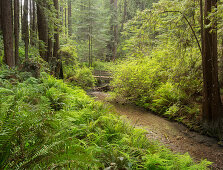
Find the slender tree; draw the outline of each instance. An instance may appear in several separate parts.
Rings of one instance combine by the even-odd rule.
[[[118,15],[117,12],[117,0],[114,0],[114,38],[113,53],[113,60],[115,60],[117,56],[117,52],[118,38],[118,30],[117,15]]]
[[[22,31],[22,38],[25,43],[25,59],[28,60],[28,56],[29,40],[29,34],[28,19],[28,0],[24,0],[23,12],[23,16]]]
[[[33,45],[35,44],[34,37],[35,32],[33,30],[33,22],[34,24],[33,19],[33,12],[34,14],[33,9],[33,2],[34,4],[33,0],[29,0],[29,12],[30,10],[29,14],[30,18],[29,16],[30,20],[30,44]]]
[[[36,16],[36,3],[34,0],[32,4],[33,6],[33,11],[32,9],[33,13],[32,12],[33,16],[33,20],[32,18],[33,23],[32,26],[32,30],[34,34],[34,37],[37,30]]]
[[[64,21],[64,13],[63,2],[64,4],[63,0],[61,0],[61,1],[60,5],[61,3],[60,8],[60,13],[61,17],[60,15],[61,19],[61,24],[63,27]]]
[[[56,16],[58,20],[57,21],[55,26],[54,35],[54,39],[55,43],[54,41],[53,54],[53,58],[56,59],[56,63],[55,72],[56,77],[63,79],[63,72],[62,63],[59,53],[59,47],[60,49],[59,40],[59,23],[60,25],[59,18],[59,7],[58,0],[54,0],[54,6],[56,10]]]
[[[20,7],[19,0],[14,0],[14,27],[15,43],[15,64],[18,65],[19,63],[19,37],[20,21],[19,23],[20,17],[19,18]]]
[[[65,18],[64,17],[65,20],[64,24],[65,28],[65,35],[67,32],[67,5],[64,10],[65,14],[64,12]]]
[[[71,0],[68,0],[68,35],[71,36],[72,34],[72,21],[71,19],[72,15],[72,7]]]
[[[13,22],[12,5],[12,0],[1,0],[2,6],[2,16],[5,16],[3,17],[2,18],[2,27],[3,33],[4,51],[4,60],[7,65],[12,68],[13,67],[15,66],[15,59],[13,53]]]
[[[117,45],[118,35],[118,31],[117,14],[117,0],[110,0],[111,10],[111,17],[110,26],[111,24],[110,29],[110,33],[112,34],[111,39],[108,45],[108,47],[110,51],[110,55],[113,55],[109,57],[110,59],[114,60],[116,59],[117,51]]]
[[[123,11],[123,16],[121,24],[121,28],[120,32],[122,32],[124,27],[124,23],[126,22],[127,12],[127,0],[124,0]]]

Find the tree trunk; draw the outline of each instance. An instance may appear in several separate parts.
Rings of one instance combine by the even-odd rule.
[[[21,12],[21,16],[20,14],[21,20],[21,24],[22,26],[23,14],[23,6],[22,1],[20,1],[21,5],[20,4],[21,10],[20,8]]]
[[[53,39],[49,36],[48,36],[47,51],[47,61],[51,64],[52,64],[53,56]]]
[[[114,23],[115,21],[114,26],[114,40],[113,55],[113,62],[117,57],[117,51],[118,37],[118,30],[117,17],[118,13],[117,15],[117,0],[114,0],[114,14],[115,12],[114,17]]]
[[[19,13],[20,11],[19,0],[14,0],[14,27],[15,43],[15,65],[18,66],[19,62],[19,32],[20,26],[19,28],[20,23],[19,25],[20,22],[19,19],[20,21]]]
[[[3,33],[4,51],[4,60],[7,65],[12,68],[13,67],[15,66],[15,59],[13,55],[13,22],[12,5],[12,1],[10,0],[1,0],[2,4],[2,16],[5,16],[3,17],[2,18],[2,25]]]
[[[64,21],[64,16],[63,18],[64,14],[63,4],[63,0],[61,0],[60,12],[61,18],[61,25],[62,27],[64,23],[63,19]]]
[[[68,35],[71,36],[72,34],[72,19],[71,21],[72,10],[71,12],[72,7],[71,0],[68,0]]]
[[[56,59],[55,75],[57,77],[63,79],[62,63],[59,53],[59,47],[60,49],[59,44],[59,21],[55,28],[54,33],[55,31],[54,36],[54,41],[55,39],[53,50],[53,55],[54,59]],[[58,0],[54,0],[54,6],[56,10],[56,16],[58,20],[59,18],[59,7]]]
[[[22,38],[25,44],[25,59],[28,60],[28,55],[29,39],[29,35],[28,20],[28,0],[24,0],[23,13],[23,17],[22,32]]]
[[[121,28],[120,32],[122,32],[124,27],[124,23],[126,22],[127,10],[127,0],[124,0],[124,4],[123,15],[122,23],[121,24]]]
[[[217,23],[212,23],[211,27],[205,28],[204,29],[204,49],[202,62],[203,70],[203,110],[202,108],[203,113],[202,117],[205,124],[208,125],[209,129],[216,131],[214,132],[216,133],[221,131],[223,126],[221,121],[223,116],[221,99],[220,98],[220,92],[218,80],[218,75],[217,54]],[[205,9],[204,11],[205,17],[204,21],[205,25],[209,25],[210,21],[208,18],[208,15],[211,11],[212,7],[216,7],[218,1],[214,0],[205,0]]]
[[[36,4],[34,0],[32,6],[33,4],[33,20],[32,29],[34,34],[34,38],[36,38],[35,35],[37,30],[36,21]]]
[[[43,1],[39,1],[41,2],[37,3],[37,20],[38,30],[39,40],[41,40],[41,42],[39,44],[39,51],[40,55],[44,60],[48,62],[47,52],[48,40],[48,28],[46,16],[44,11],[44,7],[45,5]]]
[[[65,6],[65,34],[67,34],[67,8]]]
[[[2,30],[2,0],[0,0],[0,34]]]
[[[108,58],[110,58],[114,61],[116,59],[117,51],[118,32],[117,17],[117,0],[110,0],[111,7],[111,11],[112,15],[110,23],[111,24],[110,29],[111,35],[112,35],[110,43],[108,45],[109,50],[111,51],[110,55],[112,56]]]
[[[29,0],[29,2],[30,8],[29,6],[30,12],[30,44],[33,46],[35,44],[34,39],[34,35],[35,33],[33,29],[33,14],[34,16],[33,3],[34,3],[33,0]]]

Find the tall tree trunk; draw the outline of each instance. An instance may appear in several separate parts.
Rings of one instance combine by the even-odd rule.
[[[53,60],[53,36],[54,30],[52,21],[50,24],[49,21],[51,20],[50,16],[47,16],[48,25],[47,23],[48,30],[47,28],[48,32],[48,40],[47,51],[47,55],[48,61],[51,65],[53,63],[51,63]],[[52,11],[53,9],[50,4],[46,4],[49,11]]]
[[[88,15],[89,19],[90,24],[89,22],[89,26],[88,30],[89,28],[88,33],[88,48],[89,52],[88,50],[89,54],[88,53],[89,56],[89,67],[91,67],[91,60],[92,56],[91,53],[92,55],[91,50],[91,41],[92,43],[91,39],[91,35],[92,37],[91,32],[91,14],[90,16],[91,12],[91,0],[88,0],[88,8],[89,16]]]
[[[111,10],[112,15],[110,23],[111,27],[110,25],[110,31],[112,36],[111,39],[110,44],[109,42],[108,47],[111,53],[111,57],[108,57],[114,61],[116,59],[117,51],[118,37],[118,33],[117,16],[117,0],[110,0],[111,7],[110,11]]]
[[[63,26],[64,22],[64,16],[63,18],[64,14],[63,3],[64,3],[63,0],[61,0],[60,10],[61,20],[61,26]]]
[[[32,22],[33,20],[32,29],[34,34],[34,38],[36,38],[35,35],[37,30],[36,17],[36,4],[34,0],[32,4],[33,6],[33,18]]]
[[[28,0],[24,0],[23,13],[23,17],[22,32],[22,36],[23,40],[25,43],[25,59],[28,60],[28,55],[29,39],[29,35],[28,20]]]
[[[53,56],[53,41],[52,36],[51,38],[48,34],[48,38],[47,51],[47,61],[51,64],[52,64]]]
[[[2,30],[2,0],[0,0],[0,33]]]
[[[203,8],[203,0],[200,0],[200,18],[201,32],[201,49],[202,59],[204,55],[204,23]]]
[[[15,43],[15,65],[18,66],[19,62],[19,31],[20,27],[19,24],[20,26],[19,22],[20,23],[19,19],[20,21],[19,13],[20,11],[19,0],[14,0],[14,27]]]
[[[67,34],[67,7],[65,7],[65,34]]]
[[[114,22],[114,40],[113,55],[113,59],[114,61],[117,57],[117,52],[118,38],[118,30],[117,15],[118,15],[117,12],[117,0],[114,0],[114,18],[115,16],[114,20],[115,24]]]
[[[21,13],[20,11],[21,16],[20,14],[21,20],[21,24],[22,26],[23,14],[23,6],[22,2],[24,1],[20,1],[21,5],[20,4],[21,9],[20,7]]]
[[[55,27],[54,40],[55,40],[53,50],[53,56],[55,60],[56,58],[56,62],[55,73],[56,77],[61,78],[63,79],[62,64],[62,63],[59,53],[59,47],[60,49],[59,44],[59,23],[60,23],[59,21]],[[54,0],[54,6],[56,10],[56,14],[58,21],[59,19],[59,7],[58,0]]]
[[[71,12],[72,7],[71,0],[68,0],[68,35],[71,36],[72,34],[72,19],[71,21],[72,10]]]
[[[34,36],[35,32],[33,30],[33,13],[34,15],[33,6],[33,2],[34,4],[33,0],[29,0],[29,6],[30,4],[29,10],[30,8],[30,14],[29,12],[30,16],[30,43],[33,47],[34,43]]]
[[[126,22],[127,12],[127,0],[124,0],[124,5],[123,9],[124,7],[123,12],[123,19],[122,20],[120,32],[122,32],[124,27],[124,23]]]
[[[219,133],[223,126],[221,120],[222,122],[223,112],[222,105],[220,97],[220,92],[218,80],[218,75],[217,54],[217,23],[212,23],[211,27],[205,28],[204,29],[204,53],[202,61],[203,71],[203,104],[203,110],[202,108],[203,114],[203,119],[205,123],[210,128],[216,132],[217,130]],[[205,16],[204,22],[206,26],[210,24],[210,20],[208,19],[208,15],[211,11],[212,7],[216,7],[218,1],[214,0],[205,0],[205,8],[204,12]]]
[[[4,49],[4,53],[5,57],[4,60],[7,65],[12,68],[13,67],[15,66],[15,59],[13,55],[13,22],[12,5],[12,1],[10,0],[1,0],[2,4],[2,23],[3,35]]]
[[[41,40],[41,42],[39,44],[39,51],[40,55],[44,60],[48,62],[47,52],[48,40],[48,28],[47,21],[44,9],[44,6],[46,6],[44,2],[46,1],[39,1],[41,2],[37,3],[37,20],[38,30],[39,40]]]

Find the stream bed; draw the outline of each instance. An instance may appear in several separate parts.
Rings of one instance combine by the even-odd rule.
[[[223,169],[223,147],[218,145],[218,141],[216,139],[202,135],[198,133],[191,131],[187,128],[179,123],[170,121],[167,119],[158,116],[146,110],[133,105],[126,104],[126,105],[115,103],[109,103],[106,99],[110,94],[103,92],[91,92],[88,94],[96,98],[94,100],[99,100],[104,102],[113,106],[115,110],[118,114],[123,115],[130,121],[132,125],[146,129],[148,132],[148,139],[153,140],[157,140],[168,147],[174,152],[178,152],[183,154],[188,152],[195,161],[198,161],[202,159],[206,159],[212,162],[212,169]]]

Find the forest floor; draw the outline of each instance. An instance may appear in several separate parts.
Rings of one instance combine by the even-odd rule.
[[[206,159],[209,161],[213,162],[212,169],[223,169],[223,147],[218,145],[218,141],[216,139],[205,136],[195,132],[191,131],[184,126],[176,122],[172,122],[167,119],[158,116],[144,109],[131,105],[124,105],[116,103],[108,103],[113,105],[115,110],[118,114],[123,115],[135,126],[145,128],[148,132],[147,136],[151,140],[158,140],[169,148],[174,152],[184,153],[188,152],[195,161],[198,161],[202,159]],[[103,92],[91,92],[90,95],[94,96],[96,100],[101,100],[99,101],[107,102],[106,97],[108,97],[108,94]]]

